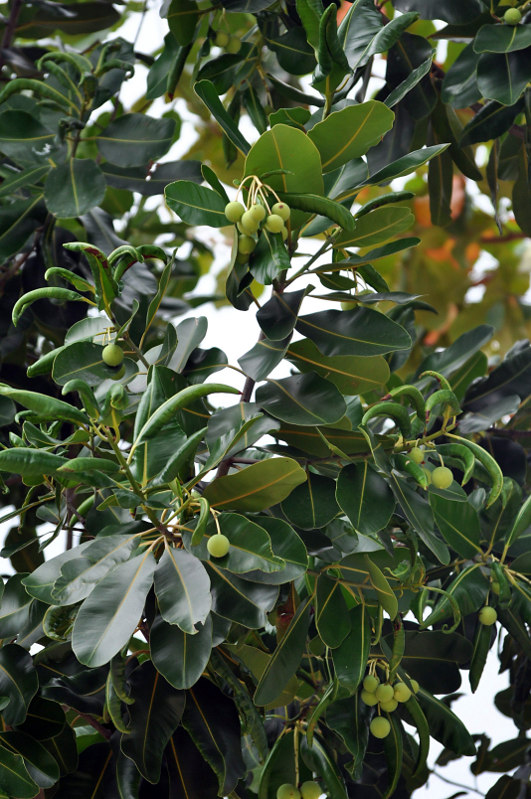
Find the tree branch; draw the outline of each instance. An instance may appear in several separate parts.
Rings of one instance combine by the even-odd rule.
[[[4,34],[2,39],[0,57],[0,70],[5,64],[5,59],[4,55],[6,50],[11,46],[14,37],[19,15],[23,4],[23,0],[13,0],[11,7],[10,14],[5,27]]]

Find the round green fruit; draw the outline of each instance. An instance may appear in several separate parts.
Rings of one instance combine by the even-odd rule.
[[[252,214],[254,220],[258,224],[264,220],[266,215],[266,210],[263,205],[257,203],[251,206],[248,213]]]
[[[208,539],[207,546],[207,550],[212,557],[219,558],[224,557],[228,553],[230,546],[230,541],[225,535],[218,533]]]
[[[410,680],[411,687],[413,691],[414,694],[418,693],[420,686],[417,680],[412,678]]]
[[[251,233],[255,233],[258,229],[259,225],[259,220],[256,219],[252,209],[248,209],[242,216],[240,222],[245,232]]]
[[[491,589],[493,593],[493,594],[498,595],[500,594],[501,586],[500,588],[500,583],[497,581],[492,581],[491,584]]]
[[[256,244],[253,238],[245,234],[239,235],[238,246],[238,252],[244,254],[250,254],[255,248]]]
[[[284,222],[281,216],[275,214],[271,214],[266,218],[265,226],[268,231],[272,233],[280,233],[284,226]]]
[[[376,697],[374,692],[369,692],[365,690],[361,690],[361,698],[364,703],[369,706],[374,706],[378,704],[378,700]]]
[[[380,707],[382,711],[389,712],[394,712],[398,706],[398,702],[397,700],[393,698],[387,702],[380,703]]]
[[[235,223],[239,222],[245,212],[245,208],[243,204],[237,201],[233,201],[228,203],[225,207],[224,211],[226,217],[230,222]]]
[[[280,216],[284,222],[288,220],[291,212],[290,207],[286,203],[278,202],[273,205],[271,209],[272,214]]]
[[[410,458],[414,463],[419,464],[424,461],[424,451],[420,448],[415,446],[410,450],[409,455]]]
[[[382,739],[388,736],[390,732],[391,726],[389,721],[385,718],[380,716],[376,716],[371,722],[370,726],[370,730],[374,737]]]
[[[317,782],[313,781],[304,781],[300,787],[300,792],[302,799],[319,799],[319,798],[323,792],[320,786]]]
[[[505,11],[503,18],[504,22],[509,25],[513,26],[518,25],[521,21],[522,15],[519,9],[515,8],[510,8]]]
[[[441,489],[446,489],[450,486],[453,481],[453,476],[452,471],[448,468],[443,466],[439,466],[434,469],[431,474],[432,483],[436,488]]]
[[[489,626],[493,625],[497,620],[497,612],[493,607],[489,606],[485,606],[480,609],[478,616],[479,620],[482,625]]]
[[[387,702],[394,698],[394,690],[392,685],[385,683],[386,684],[381,684],[376,688],[375,695],[379,702]]]
[[[399,702],[403,703],[408,701],[411,697],[412,693],[410,689],[404,682],[399,682],[394,685],[394,698]]]
[[[114,367],[120,366],[124,359],[124,353],[120,346],[114,343],[110,343],[103,348],[102,355],[102,360],[107,366]]]
[[[111,376],[110,376],[112,380],[118,380],[122,378],[125,374],[125,366],[123,363],[119,368],[115,369],[115,370]]]
[[[240,39],[235,36],[231,36],[229,41],[226,47],[226,51],[231,54],[236,54],[240,51],[241,45]]]
[[[364,678],[363,683],[363,687],[366,691],[370,693],[374,693],[380,683],[379,679],[375,675],[369,674]]]
[[[215,44],[221,48],[225,48],[229,43],[230,39],[230,35],[223,31],[217,31],[215,38]]]
[[[300,791],[292,784],[287,783],[280,786],[277,790],[276,795],[276,799],[300,799],[301,795]]]

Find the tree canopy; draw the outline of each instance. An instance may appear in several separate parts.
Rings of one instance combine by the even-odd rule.
[[[430,740],[444,745],[439,764],[472,756],[472,774],[492,773],[488,799],[528,797],[531,659],[531,501],[528,490],[531,372],[529,284],[531,7],[528,0],[358,0],[338,6],[321,0],[170,0],[143,2],[13,0],[0,4],[0,475],[5,564],[0,592],[0,797],[86,799],[211,798],[306,799],[404,799],[428,781]],[[510,682],[492,701],[514,724],[514,738],[495,743],[451,709],[464,679],[475,692],[492,649]],[[200,308],[212,303],[230,307],[235,330],[243,317],[256,319],[260,335],[231,364],[222,347],[202,347],[209,323]],[[141,27],[149,6],[160,14],[164,38],[152,42]],[[47,554],[60,540],[66,542],[59,556]]]

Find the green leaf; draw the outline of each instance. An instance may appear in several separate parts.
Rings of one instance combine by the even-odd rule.
[[[207,107],[219,124],[230,141],[243,155],[247,155],[250,149],[250,145],[241,133],[232,117],[225,108],[219,98],[218,93],[213,83],[207,80],[202,80],[194,83],[194,91]]]
[[[167,623],[161,618],[157,616],[150,630],[150,646],[151,656],[154,666],[171,685],[178,689],[184,689],[192,687],[200,678],[209,660],[212,648],[212,622],[210,616],[206,619],[205,624],[193,635],[184,632],[179,627]]]
[[[417,679],[420,684],[429,691],[439,693],[450,693],[458,690],[461,683],[461,678],[459,667],[469,662],[472,654],[472,646],[470,641],[456,633],[446,633],[439,630],[433,631],[408,630],[405,633],[405,650],[400,667],[411,677]],[[393,642],[393,635],[389,635],[384,638],[390,649]]]
[[[476,630],[473,647],[473,651],[470,664],[469,679],[471,689],[474,694],[479,684],[486,662],[489,650],[492,643],[492,628],[478,622]]]
[[[3,589],[3,593],[1,597],[0,614],[0,639],[5,639],[14,638],[19,632],[28,618],[29,607],[33,599],[26,591],[22,581],[24,574],[15,574],[9,578]]]
[[[384,750],[387,763],[389,784],[385,793],[382,799],[389,799],[394,793],[402,773],[403,761],[403,729],[399,719],[393,714],[389,714],[388,719],[391,725],[391,729],[389,734],[384,741]]]
[[[308,471],[307,481],[294,489],[287,499],[282,502],[282,510],[287,519],[298,528],[305,529],[320,529],[330,522],[340,511],[335,498],[335,480]]]
[[[476,748],[472,737],[463,723],[446,704],[442,702],[422,688],[416,696],[428,722],[431,736],[459,755],[476,755]]]
[[[353,756],[353,760],[348,770],[353,774],[354,779],[360,779],[362,767],[368,742],[370,717],[372,710],[362,702],[358,692],[350,698],[334,702],[326,709],[326,723],[333,730],[338,733]]]
[[[20,171],[14,172],[8,177],[4,178],[0,186],[0,197],[9,196],[14,197],[19,189],[31,185],[39,184],[42,177],[47,174],[49,170],[49,166],[36,166],[29,166],[29,167]]]
[[[290,361],[303,373],[313,371],[335,385],[342,394],[349,396],[362,394],[385,384],[389,378],[389,366],[383,356],[367,357],[358,357],[351,355],[337,355],[333,357],[326,357],[321,354],[314,342],[309,339],[303,339],[290,344],[286,353],[286,358]]]
[[[141,616],[147,594],[152,584],[157,563],[149,550],[143,554],[119,564],[99,582],[96,589],[85,601],[78,612],[74,626],[72,638],[72,646],[78,660],[85,665],[93,667],[105,664],[127,644],[137,625]]]
[[[264,380],[270,373],[282,360],[286,352],[287,347],[291,337],[287,337],[282,340],[271,340],[267,338],[262,338],[246,353],[237,360],[245,374],[257,381]]]
[[[525,500],[515,519],[511,529],[505,541],[505,549],[507,550],[528,527],[531,523],[531,496]]]
[[[347,689],[350,693],[354,693],[364,678],[370,647],[371,627],[369,617],[363,604],[359,604],[349,612],[350,630],[347,635],[337,648],[331,652],[336,676],[341,686]]]
[[[191,225],[208,225],[212,227],[223,227],[229,224],[224,212],[226,203],[217,192],[187,180],[180,180],[168,185],[165,190],[165,196],[168,206],[186,222]]]
[[[466,558],[474,558],[482,551],[479,545],[480,539],[480,525],[477,511],[467,502],[454,502],[430,492],[429,501],[438,527],[446,543],[460,555]]]
[[[489,584],[479,569],[480,564],[476,563],[465,568],[445,587],[445,591],[451,595],[457,603],[463,615],[477,611],[485,602],[489,588]],[[423,622],[423,626],[435,624],[453,614],[451,603],[446,597],[442,597],[432,612]]]
[[[144,778],[155,784],[160,778],[162,759],[165,747],[181,721],[185,704],[185,693],[172,687],[155,669],[151,661],[146,661],[136,668],[129,679],[130,693],[135,702],[127,707],[130,719],[129,733],[122,736],[120,746],[123,753],[133,761]]]
[[[54,151],[54,143],[55,133],[45,127],[31,114],[23,110],[4,110],[0,115],[0,149],[4,155],[21,164],[35,164],[42,169],[42,154],[47,148],[51,148],[50,152]]]
[[[517,116],[523,109],[522,101],[518,100],[514,105],[508,106],[496,101],[492,101],[485,103],[463,130],[460,142],[463,145],[467,145],[490,140],[499,137],[509,129]]]
[[[212,610],[222,617],[243,625],[249,629],[258,629],[266,624],[266,611],[270,611],[276,602],[278,595],[278,589],[275,585],[257,584],[241,578],[213,563],[209,563],[207,567],[211,580]]]
[[[253,698],[255,703],[260,706],[267,705],[278,696],[279,692],[286,684],[299,666],[306,644],[312,598],[310,597],[301,604],[297,610],[283,636],[278,643],[267,665],[260,678]]]
[[[352,159],[357,158],[366,153],[368,149],[378,143],[393,126],[394,114],[385,104],[378,101],[372,100],[358,105],[348,106],[342,110],[333,112],[322,121],[317,123],[308,133],[309,138],[313,141],[320,153],[322,164],[323,172],[328,172],[338,168]],[[348,136],[344,137],[347,130]]]
[[[62,466],[68,464],[68,460],[45,450],[41,450],[24,447],[17,447],[0,451],[0,471],[4,471],[19,474],[26,478],[35,478],[42,477],[47,474],[54,474]]]
[[[444,77],[441,89],[441,99],[443,103],[449,104],[457,108],[465,107],[475,102],[481,98],[481,93],[477,85],[476,73],[479,57],[474,51],[473,43],[469,43],[460,53]]]
[[[396,504],[393,494],[388,484],[372,465],[365,460],[361,463],[347,465],[340,472],[337,479],[336,496],[337,501],[350,520],[355,530],[368,535],[375,533],[382,529],[388,524]]]
[[[411,338],[405,329],[384,315],[371,309],[358,308],[347,311],[324,311],[297,318],[296,330],[313,341],[324,355],[330,356],[341,355],[370,356],[381,355],[398,350],[407,349],[411,346]]]
[[[433,515],[427,500],[409,485],[407,480],[394,470],[391,474],[391,486],[396,499],[406,518],[422,541],[433,553],[442,564],[449,564],[450,554],[445,544],[433,531]]]
[[[289,268],[290,264],[290,260],[288,252],[280,234],[273,234],[263,228],[259,236],[257,245],[251,254],[249,260],[249,268],[251,273],[256,280],[264,285],[270,285],[281,273]]]
[[[87,541],[72,549],[66,550],[59,555],[51,559],[46,561],[30,574],[23,578],[23,583],[28,593],[40,600],[51,605],[55,603],[52,591],[56,580],[60,577],[62,566],[68,561],[80,558],[84,555],[85,550],[92,545],[93,541]]]
[[[24,407],[33,411],[38,415],[39,420],[56,420],[61,419],[83,425],[88,421],[86,416],[82,411],[68,403],[51,396],[42,394],[35,392],[16,389],[5,385],[0,385],[0,396],[6,396]]]
[[[451,223],[451,204],[453,180],[453,165],[452,158],[449,151],[446,150],[430,160],[428,168],[428,179],[431,223],[434,225],[445,226]],[[433,137],[437,140],[437,136]]]
[[[353,232],[345,232],[334,241],[334,247],[354,247],[361,248],[375,245],[393,238],[413,225],[414,221],[414,216],[409,208],[391,205],[378,208],[360,218],[355,218],[355,226]]]
[[[479,53],[487,52],[492,53],[506,53],[524,49],[531,46],[531,28],[527,25],[518,25],[512,26],[505,24],[484,24],[478,31],[472,43],[474,52]]]
[[[161,15],[166,17],[171,32],[179,45],[187,45],[193,42],[197,25],[201,17],[201,12],[195,0],[171,0],[168,10],[164,15],[161,8]]]
[[[335,222],[346,230],[352,230],[354,227],[354,220],[351,214],[345,207],[331,199],[312,194],[299,195],[292,193],[279,192],[279,196],[282,201],[287,203],[291,208],[318,214]]]
[[[388,183],[391,180],[409,174],[417,169],[428,161],[434,156],[444,151],[450,145],[448,144],[429,146],[413,151],[382,168],[368,177],[361,185],[379,185]]]
[[[391,91],[384,100],[385,105],[390,108],[398,104],[413,88],[417,86],[422,79],[430,72],[434,57],[430,55],[422,62],[410,72],[411,73]]]
[[[232,513],[224,513],[219,517],[218,522],[222,534],[226,535],[231,544],[228,554],[222,558],[217,558],[216,562],[229,571],[236,574],[243,574],[256,570],[266,573],[280,571],[284,566],[284,561],[273,553],[269,536],[265,530],[253,521],[241,515]],[[209,556],[204,538],[200,545],[193,547],[194,551],[206,560]],[[210,535],[217,533],[217,527],[212,520],[207,528]]]
[[[186,706],[182,723],[203,757],[216,774],[219,782],[219,795],[227,796],[234,788],[246,770],[241,754],[240,724],[235,705],[218,688],[206,679],[202,679],[194,687],[189,690],[186,696]]]
[[[259,387],[256,393],[256,402],[273,416],[291,424],[302,425],[314,424],[319,425],[335,423],[344,416],[346,408],[343,398],[333,384],[312,372],[306,374],[297,374],[290,377],[277,380],[269,379],[265,385]]]
[[[506,106],[513,106],[517,101],[527,85],[529,77],[529,70],[528,65],[531,48],[524,52],[496,53],[482,53],[479,57],[477,69],[477,79],[478,87],[485,98],[499,102]]]
[[[286,498],[295,487],[306,480],[306,474],[296,461],[287,457],[268,459],[254,464],[243,469],[237,473],[217,478],[208,485],[203,494],[212,506],[218,509],[232,508],[237,510],[253,512],[266,509]]]
[[[167,152],[172,143],[176,124],[173,119],[165,118],[156,119],[140,113],[128,113],[111,122],[96,138],[99,151],[104,158],[117,166],[124,167],[141,166],[146,165],[151,161],[155,161]]]
[[[332,649],[340,646],[350,631],[350,624],[346,602],[341,590],[340,583],[324,574],[320,574],[317,580],[315,603],[315,623],[320,637],[324,644]]]
[[[48,210],[57,217],[67,218],[80,216],[101,203],[105,194],[106,188],[105,178],[101,169],[95,162],[89,159],[82,159],[72,158],[65,163],[53,168],[49,173],[46,179],[44,189],[44,197]]]
[[[193,635],[197,632],[196,623],[204,624],[210,612],[211,607],[210,586],[210,579],[199,559],[193,555],[182,550],[167,546],[157,565],[154,580],[155,591],[160,611],[165,621],[173,625],[177,625],[183,632]]]
[[[323,741],[317,736],[313,737],[311,747],[306,736],[301,739],[300,749],[303,760],[309,768],[320,776],[326,790],[326,795],[332,799],[347,799],[348,795],[340,772],[336,764],[332,755],[326,749]]]
[[[267,338],[274,341],[286,339],[292,332],[295,325],[302,301],[306,293],[306,290],[291,292],[284,292],[280,294],[273,292],[271,299],[262,305],[256,315],[257,320],[263,332]]]
[[[59,767],[56,761],[39,741],[29,735],[19,731],[0,732],[0,746],[7,749],[22,757],[26,767],[32,779],[42,788],[50,788],[59,780],[60,774]]]
[[[223,459],[248,448],[266,433],[276,428],[278,423],[261,413],[256,403],[245,403],[241,402],[237,405],[219,410],[210,417],[205,438],[210,454],[205,468],[214,465]]]
[[[283,520],[268,516],[258,516],[255,521],[269,534],[273,553],[284,561],[285,565],[281,570],[269,573],[261,572],[251,572],[246,575],[246,579],[253,579],[271,585],[283,584],[293,580],[305,572],[308,564],[308,558],[305,545],[293,528]]]
[[[37,673],[31,657],[27,651],[16,644],[6,644],[0,650],[0,696],[8,699],[2,710],[2,716],[4,723],[11,726],[23,723],[26,717],[28,707],[32,699],[37,692],[39,683]]]
[[[39,794],[39,787],[30,776],[25,763],[21,755],[15,753],[6,748],[0,747],[0,790],[5,798],[17,796],[21,799],[30,799]]]
[[[522,781],[507,775],[502,775],[496,782],[487,792],[484,799],[518,799],[522,790]]]
[[[16,253],[20,251],[30,236],[35,232],[36,227],[40,225],[46,215],[46,210],[42,200],[42,195],[25,199],[0,208],[0,260],[3,262]]]

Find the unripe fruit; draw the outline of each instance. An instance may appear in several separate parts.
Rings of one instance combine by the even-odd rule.
[[[276,795],[276,799],[300,799],[301,795],[300,791],[293,785],[287,783],[280,786],[277,790]]]
[[[391,700],[394,696],[394,690],[392,685],[386,683],[378,686],[375,692],[375,695],[379,702],[386,702]]]
[[[229,44],[230,38],[229,34],[223,31],[217,31],[215,39],[215,44],[220,47],[225,48]]]
[[[112,375],[110,375],[111,379],[114,380],[118,380],[122,378],[125,374],[125,366],[123,363],[121,366],[114,371]]]
[[[380,703],[380,709],[386,712],[391,712],[395,711],[398,706],[398,702],[397,700],[393,698],[387,702],[384,702]]]
[[[228,553],[230,546],[230,541],[225,535],[218,533],[208,539],[207,546],[207,550],[212,557],[219,558],[224,557]]]
[[[363,687],[366,691],[370,693],[374,693],[380,683],[379,679],[375,675],[369,674],[364,678],[363,683]]]
[[[481,624],[487,626],[491,626],[496,622],[497,618],[497,612],[493,607],[489,606],[483,606],[479,612],[478,617]]]
[[[259,223],[265,218],[266,214],[266,210],[263,205],[257,204],[253,204],[249,210],[253,217],[256,222]]]
[[[242,216],[240,222],[241,226],[245,229],[243,230],[250,233],[255,233],[258,229],[259,225],[259,221],[255,217],[252,210],[247,210]]]
[[[437,488],[441,489],[445,489],[449,487],[453,481],[453,475],[450,469],[444,466],[440,466],[435,468],[431,474],[432,484]]]
[[[495,581],[491,582],[491,588],[492,592],[496,595],[500,595],[500,584],[498,581]]]
[[[424,461],[424,451],[418,447],[415,446],[410,450],[409,455],[410,459],[415,463],[419,464]]]
[[[287,221],[289,219],[291,211],[289,206],[285,203],[279,202],[273,205],[271,209],[272,214],[280,216],[283,221]]]
[[[245,234],[239,235],[238,246],[238,251],[243,254],[250,254],[255,248],[255,243],[254,239],[249,236]]]
[[[285,226],[283,226],[280,232],[282,237],[282,241],[286,241],[288,237],[288,231]]]
[[[415,694],[419,692],[420,686],[417,680],[412,678],[410,679],[411,687],[412,689]]]
[[[378,700],[373,692],[369,692],[365,690],[361,690],[361,698],[364,703],[369,706],[374,706],[378,704]]]
[[[302,799],[319,799],[319,798],[323,792],[319,784],[314,781],[306,781],[301,784],[300,791]]]
[[[121,365],[124,359],[124,353],[120,346],[114,343],[110,343],[103,348],[102,355],[102,359],[105,364],[111,367],[116,367]]]
[[[284,226],[283,218],[276,214],[272,214],[267,217],[265,224],[266,229],[270,232],[275,233],[280,233]]]
[[[226,47],[226,51],[231,54],[236,54],[240,51],[241,45],[239,38],[235,36],[231,36],[229,41]]]
[[[519,9],[515,8],[510,8],[505,11],[503,18],[504,22],[509,25],[513,26],[519,24],[522,18],[522,15]]]
[[[409,687],[405,683],[399,682],[394,685],[394,697],[397,701],[402,703],[408,701],[411,697],[412,693]]]
[[[385,718],[380,716],[376,716],[371,722],[370,726],[370,730],[374,737],[382,739],[388,736],[390,732],[391,726],[389,721]]]
[[[239,222],[241,218],[245,211],[245,208],[243,204],[237,201],[233,201],[228,203],[225,207],[224,211],[226,217],[230,222],[235,223]]]

